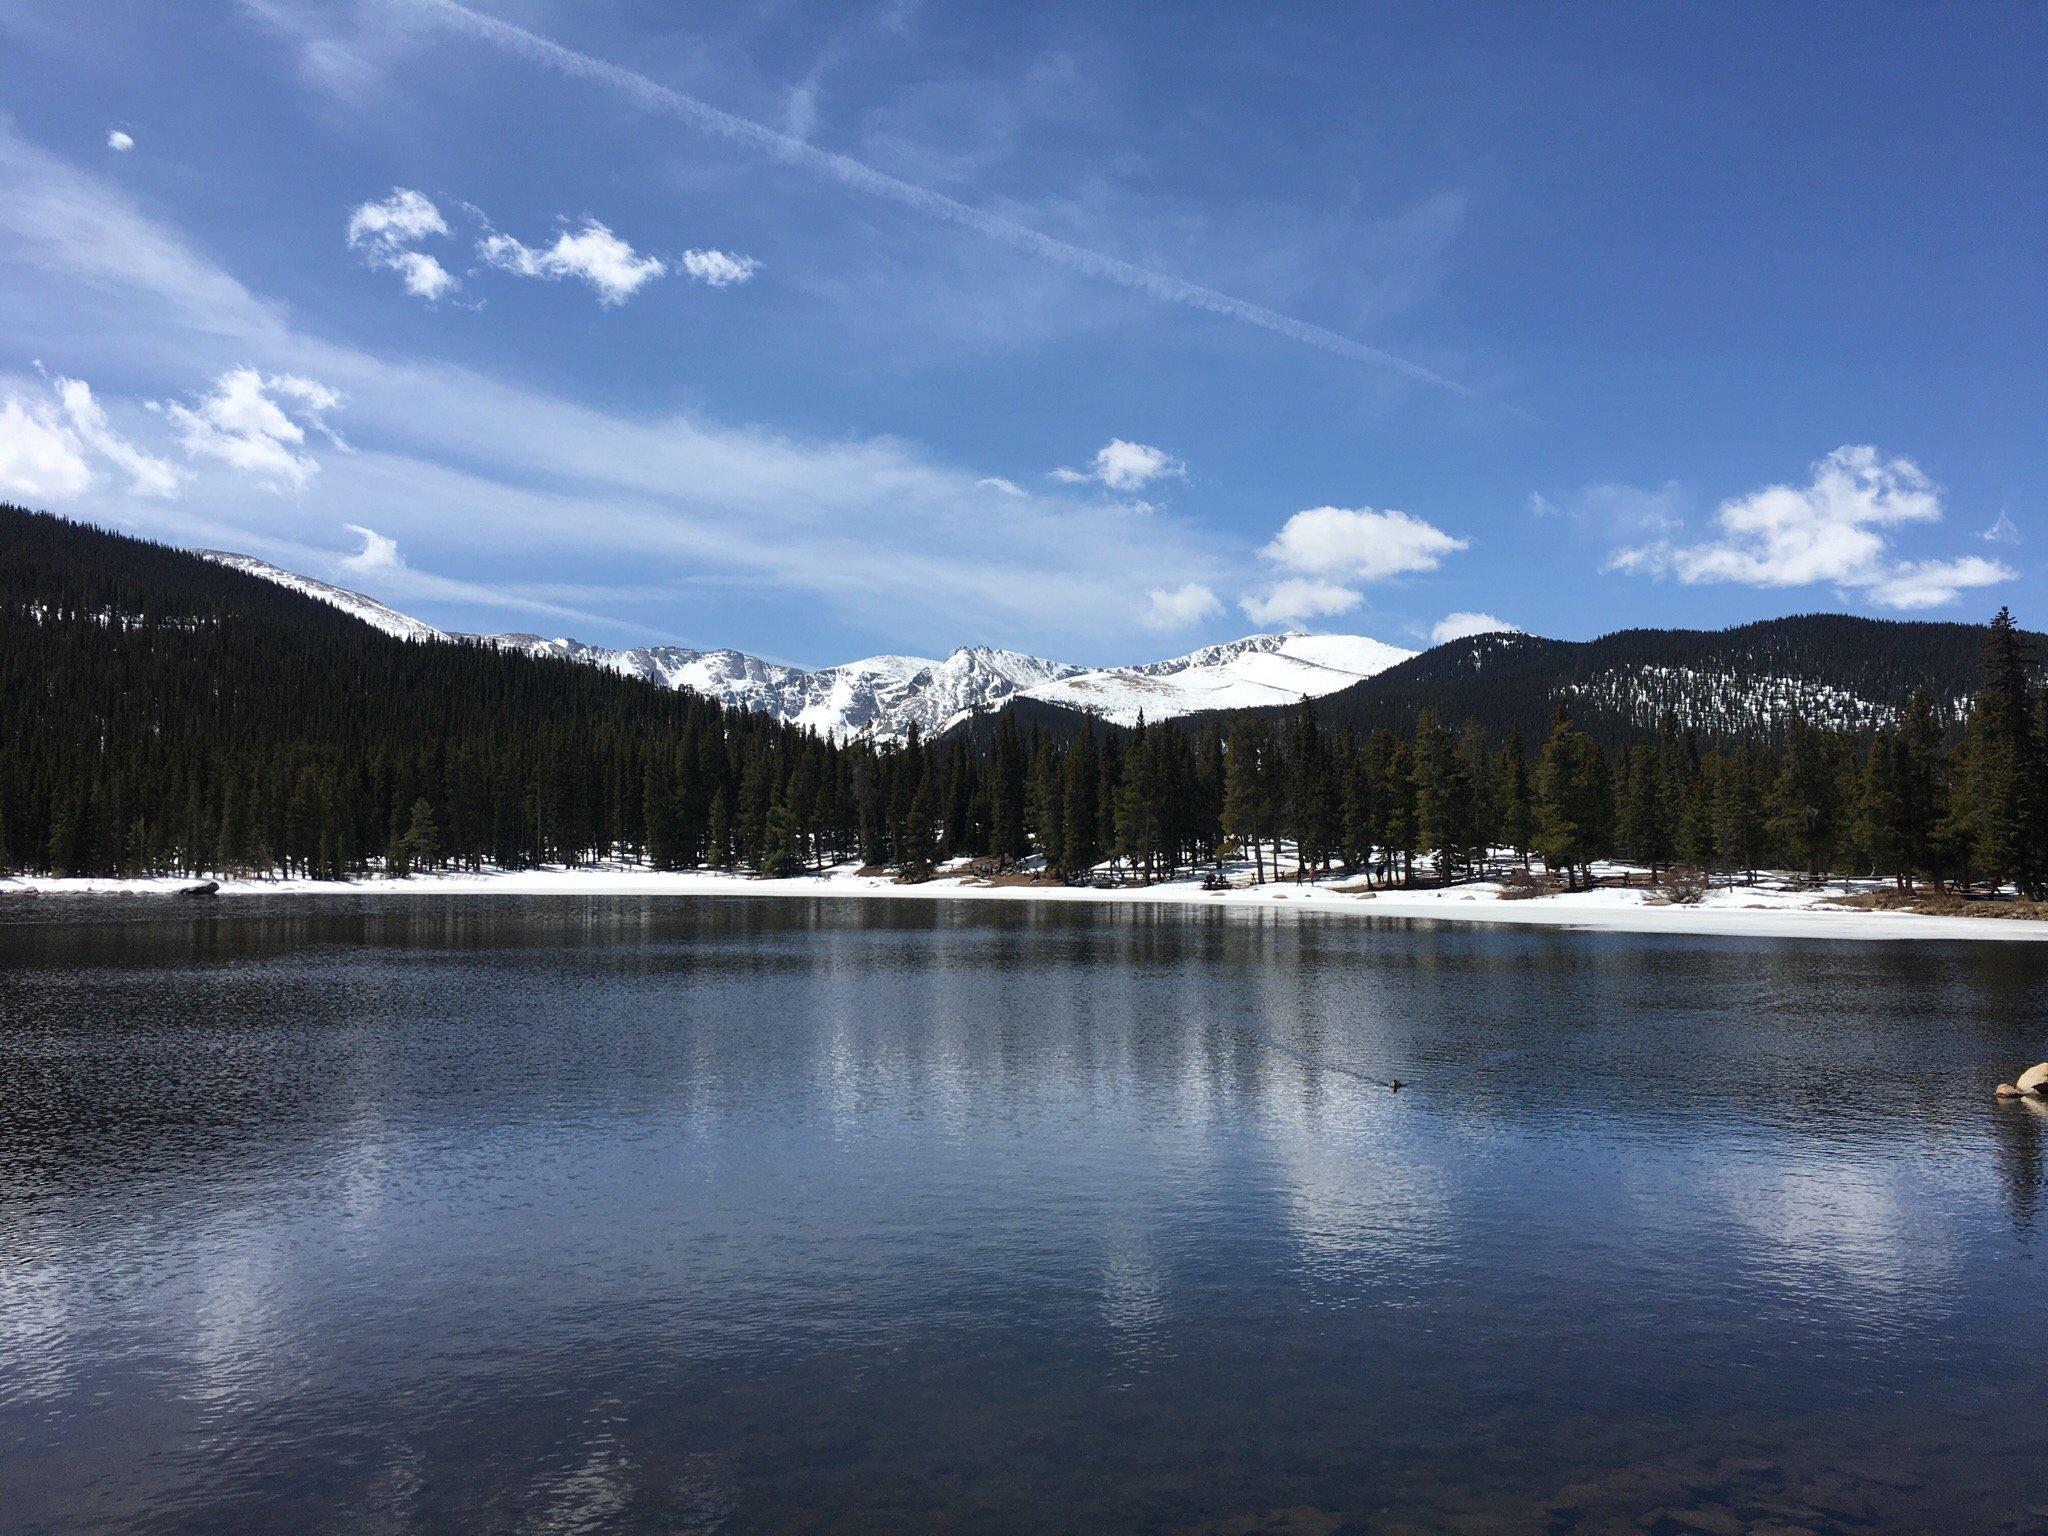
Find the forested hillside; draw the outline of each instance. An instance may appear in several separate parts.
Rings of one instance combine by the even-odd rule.
[[[940,859],[975,855],[1079,878],[1113,858],[1126,878],[1152,880],[1239,853],[1259,866],[1396,881],[1468,878],[1505,848],[1577,881],[1598,857],[1743,871],[1771,867],[2048,891],[2048,714],[2030,641],[2003,613],[1988,630],[1934,625],[1966,642],[1970,660],[1907,692],[1895,716],[1787,717],[1782,732],[1715,738],[1666,715],[1652,729],[1597,735],[1580,722],[1639,702],[1552,696],[1538,662],[1554,643],[1484,638],[1450,649],[1488,677],[1486,709],[1454,686],[1416,703],[1398,729],[1324,705],[1099,733],[1086,719],[1028,733],[1012,711],[986,722],[986,752],[962,732],[936,743],[842,744],[698,697],[558,659],[383,634],[320,601],[193,556],[17,509],[0,508],[0,869],[46,874],[243,873],[338,876],[616,859],[786,874],[853,858],[919,879]],[[1804,656],[1827,635],[1845,646],[1875,632],[1854,620],[1794,620]],[[1839,666],[1894,686],[1898,651]],[[1954,698],[1974,698],[1961,730],[1947,729]]]
[[[1425,707],[1451,719],[1477,719],[1491,732],[1544,730],[1558,705],[1566,705],[1583,729],[1607,746],[1625,743],[1670,722],[1714,742],[1733,742],[1747,733],[1777,739],[1795,718],[1812,727],[1863,732],[1899,722],[1915,690],[1925,690],[1943,727],[1958,726],[1978,685],[1983,628],[1963,624],[1886,621],[1834,613],[1772,619],[1721,631],[1627,630],[1580,643],[1509,634],[1480,635],[1440,646],[1322,702],[1324,718],[1334,725],[1409,729]]]

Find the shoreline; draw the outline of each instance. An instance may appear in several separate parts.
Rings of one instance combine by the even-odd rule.
[[[2048,921],[1855,910],[1826,906],[1821,893],[1787,891],[1763,886],[1717,888],[1698,906],[1650,906],[1647,888],[1606,888],[1505,902],[1492,884],[1363,893],[1283,880],[1211,893],[1191,878],[1136,888],[994,885],[942,872],[929,882],[903,886],[886,877],[863,876],[844,866],[818,874],[771,880],[714,871],[660,872],[623,866],[435,875],[353,881],[247,879],[219,881],[219,898],[303,895],[427,895],[709,897],[768,899],[1067,902],[1291,911],[1336,916],[1444,921],[1500,926],[1728,937],[2016,942],[2048,942]],[[19,896],[174,896],[200,882],[186,878],[69,879],[0,877],[0,918]]]

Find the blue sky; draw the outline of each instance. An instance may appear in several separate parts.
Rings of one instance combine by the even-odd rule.
[[[1415,642],[1491,619],[1566,638],[1642,624],[1716,625],[1811,609],[1981,619],[2000,603],[2048,624],[2037,553],[2048,401],[2048,96],[2037,88],[2048,17],[2039,7],[1431,7],[674,5],[607,0],[16,1],[0,13],[0,494],[183,544],[230,546],[363,589],[443,626],[736,647],[803,664],[988,643],[1089,663],[1140,660],[1287,623]]]

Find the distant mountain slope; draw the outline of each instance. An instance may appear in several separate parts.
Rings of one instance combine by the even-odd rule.
[[[836,737],[902,740],[913,725],[926,737],[957,729],[985,743],[996,711],[1013,710],[1022,726],[1065,738],[1090,716],[1114,726],[1169,718],[1206,719],[1249,708],[1283,712],[1309,696],[1330,728],[1409,730],[1424,706],[1455,725],[1474,718],[1494,734],[1518,726],[1533,738],[1545,733],[1560,702],[1592,734],[1609,744],[1653,730],[1666,715],[1709,739],[1776,734],[1795,713],[1816,725],[1868,730],[1893,718],[1915,686],[1929,686],[1945,719],[1958,719],[1975,686],[1982,626],[1816,614],[1769,620],[1720,631],[1634,629],[1579,642],[1497,632],[1451,642],[1418,654],[1361,635],[1253,635],[1152,664],[1093,670],[1004,650],[965,647],[942,659],[886,655],[817,670],[782,665],[737,651],[659,646],[617,649],[527,634],[449,635],[365,596],[241,555],[202,550],[204,558],[326,603],[383,632],[410,640],[474,641],[529,656],[558,657],[697,694]]]
[[[216,550],[196,550],[191,553],[216,564],[261,578],[333,606],[384,633],[411,641],[447,641],[454,637],[391,608],[365,595],[297,574],[251,556]]]
[[[205,558],[319,599],[401,639],[475,641],[530,656],[559,658],[693,692],[835,737],[903,740],[913,726],[928,736],[1017,697],[1039,700],[1057,710],[1086,710],[1119,725],[1209,711],[1255,707],[1330,694],[1409,658],[1413,653],[1363,636],[1280,634],[1256,635],[1140,666],[1089,670],[1076,665],[988,647],[961,647],[942,659],[885,654],[818,670],[784,665],[730,649],[704,650],[670,646],[613,648],[526,633],[477,636],[444,633],[360,594],[287,571],[250,556],[200,550]]]
[[[1861,730],[1891,721],[1917,685],[1929,687],[1944,718],[1955,721],[1973,694],[1985,631],[1981,625],[1888,621],[1820,613],[1768,620],[1720,631],[1635,629],[1580,643],[1509,634],[1480,635],[1442,645],[1321,702],[1321,718],[1331,727],[1406,729],[1425,706],[1453,724],[1476,718],[1492,733],[1518,726],[1533,737],[1546,732],[1560,702],[1583,727],[1609,743],[1653,730],[1666,715],[1707,738],[1726,739],[1748,730],[1774,736],[1795,713],[1812,724]]]
[[[815,671],[774,663],[731,649],[701,651],[679,647],[608,649],[571,640],[510,634],[478,637],[487,643],[533,655],[557,656],[717,698],[730,706],[760,711],[831,736],[902,740],[914,724],[922,734],[932,735],[963,714],[1001,702],[1026,688],[1081,671],[1074,665],[986,647],[961,648],[942,659],[885,654]]]
[[[1091,712],[1116,725],[1132,725],[1141,716],[1158,719],[1203,712],[1288,704],[1337,692],[1413,657],[1416,653],[1362,636],[1281,634],[1254,636],[1209,647],[1176,659],[1137,666],[1080,673],[1024,690],[1024,696],[1051,705]]]

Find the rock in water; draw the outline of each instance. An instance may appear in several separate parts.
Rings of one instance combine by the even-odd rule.
[[[181,897],[192,898],[202,898],[216,896],[219,890],[219,882],[210,880],[202,883],[180,888],[175,894]]]
[[[2017,1086],[2021,1092],[2048,1095],[2048,1061],[2031,1067],[2017,1079]]]
[[[2013,1084],[2000,1082],[1995,1089],[1995,1096],[2001,1099],[2017,1098],[2022,1096],[2021,1090]]]

